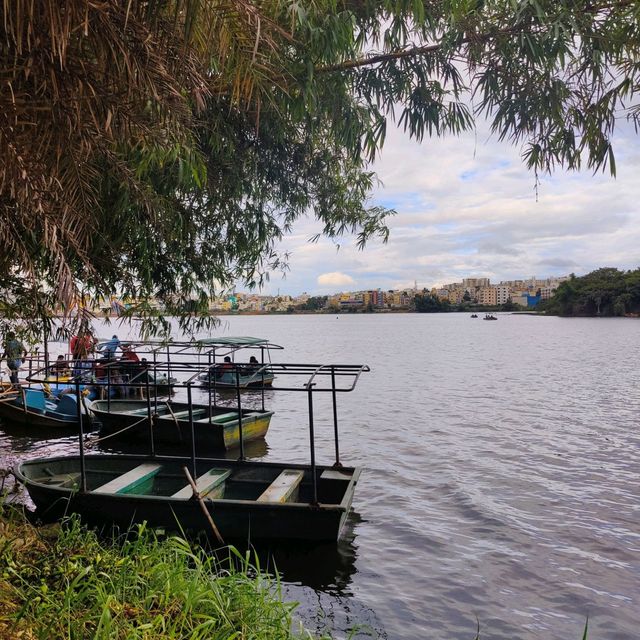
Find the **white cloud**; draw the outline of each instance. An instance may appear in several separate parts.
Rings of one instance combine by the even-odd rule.
[[[350,276],[340,272],[333,272],[329,273],[325,273],[318,276],[317,281],[320,286],[325,287],[331,287],[333,286],[338,287],[346,285],[353,285],[357,282]]]
[[[536,200],[534,175],[524,167],[518,149],[489,137],[484,131],[442,139],[427,139],[419,145],[397,130],[390,130],[382,154],[374,166],[383,184],[372,193],[373,202],[395,209],[398,213],[387,220],[391,231],[387,245],[374,238],[363,252],[357,249],[351,237],[336,243],[323,238],[313,245],[306,241],[320,230],[321,224],[312,219],[299,220],[294,226],[293,235],[285,238],[280,248],[290,253],[290,270],[283,281],[274,273],[269,287],[292,293],[330,293],[350,288],[396,288],[400,286],[431,286],[460,280],[468,276],[488,276],[494,281],[524,277],[562,275],[572,272],[581,275],[604,265],[628,269],[640,266],[640,182],[636,178],[640,165],[640,147],[633,129],[625,125],[619,128],[613,143],[617,154],[617,179],[603,173],[556,171],[552,176],[542,175]]]

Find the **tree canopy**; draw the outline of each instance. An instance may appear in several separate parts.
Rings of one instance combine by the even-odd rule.
[[[195,310],[206,309],[208,294],[234,281],[258,284],[270,270],[287,267],[275,245],[298,217],[311,213],[318,221],[318,233],[333,237],[355,232],[361,245],[374,235],[387,236],[385,218],[390,212],[368,202],[375,179],[369,165],[383,147],[388,122],[396,122],[415,140],[472,129],[476,117],[488,118],[496,135],[521,147],[525,164],[538,173],[560,167],[616,170],[610,136],[621,115],[637,125],[640,112],[636,97],[640,76],[640,8],[635,1],[575,0],[164,0],[14,0],[3,2],[3,37],[0,41],[0,258],[12,301],[11,283],[26,281],[68,303],[80,292],[119,293],[136,298],[157,297],[170,311],[184,309],[186,299],[196,300]]]

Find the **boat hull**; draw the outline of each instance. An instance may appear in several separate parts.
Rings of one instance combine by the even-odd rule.
[[[21,405],[17,405],[10,402],[5,401],[0,403],[0,418],[8,422],[35,428],[52,429],[63,431],[76,432],[79,430],[78,420],[76,416],[52,415],[53,412],[42,412],[34,411]],[[86,412],[83,416],[83,429],[88,431],[93,428],[91,418]]]
[[[149,431],[148,406],[146,401],[97,401],[90,404],[90,409],[102,425],[101,436],[110,436],[113,441],[149,441]],[[193,405],[195,448],[201,452],[232,449],[240,445],[240,422],[235,411],[236,417],[219,422],[224,417],[230,418],[230,409],[203,405]],[[165,403],[156,407],[151,406],[154,441],[160,444],[170,445],[191,446],[193,441],[191,426],[187,415],[188,403]],[[258,410],[242,410],[242,426],[243,442],[249,442],[266,436],[273,412]]]
[[[100,456],[85,456],[87,491],[79,491],[80,456],[70,456],[24,462],[14,471],[18,480],[25,485],[42,519],[49,521],[59,519],[70,513],[77,513],[88,524],[129,529],[132,525],[145,522],[152,527],[170,530],[203,531],[211,536],[210,527],[199,502],[191,496],[180,498],[171,497],[173,491],[186,484],[183,466],[192,467],[189,459],[136,456]],[[284,464],[199,458],[197,462],[196,475],[212,467],[230,472],[221,496],[204,500],[204,505],[225,540],[285,540],[334,541],[338,539],[351,506],[352,498],[360,473],[358,468],[340,468],[341,480],[322,477],[326,470],[331,477],[335,470],[322,466],[315,467],[318,480],[318,504],[312,504],[312,471],[309,465]],[[104,481],[140,464],[151,464],[160,462],[163,470],[141,489],[145,494],[132,493],[110,494],[95,491]],[[298,494],[294,502],[259,502],[258,497],[284,469],[300,471],[303,475]],[[48,484],[47,478],[62,479],[62,484]]]

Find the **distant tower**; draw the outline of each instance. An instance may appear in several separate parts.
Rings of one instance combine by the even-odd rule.
[[[414,292],[417,292],[417,280],[418,279],[414,280]]]

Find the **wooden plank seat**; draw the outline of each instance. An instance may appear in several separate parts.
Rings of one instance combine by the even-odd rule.
[[[325,469],[322,473],[320,477],[321,479],[330,480],[350,481],[352,479],[352,475],[344,472],[339,469]]]
[[[103,485],[93,490],[93,493],[118,494],[122,494],[131,493],[142,484],[157,474],[161,468],[160,464],[144,463],[125,473],[117,477]]]
[[[41,484],[54,485],[63,488],[72,488],[77,485],[79,485],[80,473],[78,472],[65,473],[55,474],[45,467],[44,471],[48,474],[45,476],[36,480]]]
[[[189,410],[182,410],[184,411],[174,412],[173,414],[167,413],[165,417],[171,418],[175,417],[177,419],[184,419],[189,420]],[[194,420],[206,414],[206,409],[195,409],[192,411]]]
[[[206,423],[210,422],[217,423],[223,423],[238,419],[238,412],[230,412],[230,413],[215,415],[197,420],[198,423]]]
[[[232,470],[226,469],[217,469],[215,467],[196,479],[196,487],[199,494],[203,497],[220,485],[230,476]],[[191,498],[193,494],[193,490],[190,484],[188,484],[170,497],[175,498],[182,498],[187,499]]]
[[[297,491],[304,474],[303,470],[298,470],[284,469],[264,492],[257,499],[258,502],[278,502],[282,503],[295,500],[297,497]]]
[[[134,409],[130,410],[118,411],[115,413],[121,413],[125,415],[136,416],[144,416],[148,414],[147,406],[143,408]],[[151,412],[153,415],[154,410],[152,406]]]

